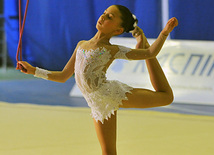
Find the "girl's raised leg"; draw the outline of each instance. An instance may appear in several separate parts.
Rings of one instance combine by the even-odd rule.
[[[148,60],[147,61],[147,65],[150,76],[151,82],[155,90],[156,91],[152,91],[147,89],[134,88],[131,92],[126,94],[128,99],[129,100],[123,100],[123,105],[119,107],[126,108],[148,108],[162,106],[168,105],[172,103],[173,99],[173,93],[171,88],[159,64],[156,58]]]
[[[146,62],[147,67],[150,77],[151,82],[153,87],[155,90],[155,91],[160,92],[169,92],[167,93],[172,94],[172,90],[163,71],[157,59],[158,58],[153,58],[155,59],[149,59],[145,60]],[[150,46],[144,34],[145,46],[145,48],[148,48]]]
[[[110,117],[109,119],[104,121],[104,123],[103,125],[100,121],[96,122],[94,119],[94,123],[98,139],[100,143],[102,151],[102,155],[115,155],[117,154],[116,147],[116,132],[117,112],[115,112],[115,115],[111,115],[111,119]]]
[[[126,94],[128,99],[129,100],[123,100],[123,105],[119,107],[126,108],[146,108],[162,106],[167,105],[172,103],[174,96],[173,98],[173,93],[171,88],[160,65],[157,59],[153,58],[154,59],[150,59],[146,60],[146,62],[151,82],[155,90],[156,91],[152,91],[147,89],[134,88],[131,92]],[[142,32],[143,38],[141,44],[137,44],[136,48],[148,48],[149,46],[148,42],[146,38]],[[170,31],[172,30],[168,31],[167,25],[166,27],[162,32],[166,33],[172,32]]]

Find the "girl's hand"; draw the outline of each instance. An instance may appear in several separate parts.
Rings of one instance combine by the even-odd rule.
[[[133,37],[135,37],[137,41],[136,48],[137,49],[142,48],[140,49],[145,49],[149,48],[150,45],[149,44],[146,37],[145,36],[143,30],[139,27],[137,25],[135,29],[134,29],[132,33]]]
[[[137,42],[141,42],[143,39],[144,34],[142,29],[140,27],[136,26],[134,30],[132,31],[132,35],[135,39],[136,37]]]
[[[178,26],[178,22],[177,18],[173,17],[174,18],[169,19],[166,25],[162,31],[161,33],[166,36],[169,35],[170,32],[177,26]]]
[[[33,74],[34,76],[35,72],[35,67],[31,66],[28,62],[24,61],[19,61],[18,60],[17,65],[16,69],[18,70],[21,70],[22,73],[29,74]]]

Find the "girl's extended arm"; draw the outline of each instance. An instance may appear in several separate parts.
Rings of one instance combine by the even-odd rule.
[[[26,74],[31,74],[37,77],[53,81],[57,82],[61,82],[63,83],[67,81],[74,73],[74,69],[76,54],[77,48],[76,48],[70,59],[62,71],[50,71],[46,70],[36,67],[31,66],[30,64],[24,61],[19,61],[17,64],[17,68],[15,69],[20,69],[21,71],[22,72]]]
[[[157,39],[156,40],[149,48],[145,49],[132,49],[131,52],[129,52],[126,54],[127,58],[133,60],[137,60],[148,59],[155,58],[160,51],[168,35],[178,24],[178,22],[176,18],[175,17],[170,19],[165,27],[161,32]]]

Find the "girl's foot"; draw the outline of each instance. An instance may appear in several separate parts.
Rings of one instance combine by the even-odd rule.
[[[145,50],[146,49],[150,47],[150,44],[149,44],[147,39],[144,33],[143,32],[143,38]]]
[[[161,33],[166,36],[169,35],[170,32],[177,26],[178,26],[178,22],[177,18],[174,17],[170,19],[169,20],[166,25],[164,29],[163,29]]]

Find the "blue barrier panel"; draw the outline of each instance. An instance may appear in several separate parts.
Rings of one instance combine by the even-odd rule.
[[[171,34],[171,38],[174,39],[180,39],[199,40],[214,40],[214,16],[213,18],[214,12],[214,8],[213,10],[214,5],[214,1],[212,0],[169,0],[169,15],[170,17],[174,16],[178,18],[179,22],[179,27],[176,28]]]
[[[119,4],[127,6],[139,19],[139,26],[143,28],[147,37],[152,38],[157,37],[161,29],[161,4],[159,0],[116,0],[112,1],[88,0],[37,0],[35,1],[30,1],[23,37],[23,60],[27,61],[34,66],[36,66],[51,70],[61,70],[65,65],[71,56],[78,41],[90,39],[96,32],[96,21],[106,8],[113,4]],[[18,39],[18,18],[16,18],[13,22],[12,19],[7,19],[7,23],[15,22],[15,27],[12,31],[8,24],[6,25],[7,29],[8,51],[11,58],[15,65],[15,55]],[[9,10],[13,11],[16,17],[18,16],[18,6],[17,1],[11,0],[7,0],[5,3],[5,10]],[[24,12],[26,0],[22,0],[22,12]],[[130,34],[122,35],[123,36],[130,36]],[[7,11],[6,14],[11,14]]]

